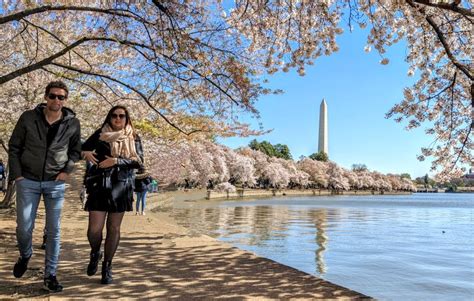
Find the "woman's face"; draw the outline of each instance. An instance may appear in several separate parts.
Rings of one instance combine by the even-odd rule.
[[[124,129],[126,125],[126,114],[124,109],[119,108],[115,110],[114,110],[111,115],[111,121],[112,129],[116,131]]]

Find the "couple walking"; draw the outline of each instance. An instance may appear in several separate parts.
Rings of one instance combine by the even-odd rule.
[[[100,261],[103,256],[101,283],[108,284],[112,282],[112,261],[120,240],[120,228],[125,211],[132,211],[135,169],[143,170],[143,150],[139,136],[135,133],[128,110],[122,106],[115,106],[108,113],[101,127],[81,145],[80,132],[80,124],[73,111],[65,107],[69,92],[67,87],[63,82],[55,81],[47,85],[44,98],[46,102],[38,105],[35,109],[24,112],[16,124],[9,142],[9,180],[16,182],[17,200],[17,224],[16,233],[20,255],[13,269],[14,276],[20,279],[26,271],[33,252],[32,237],[36,215],[41,196],[43,196],[46,213],[46,240],[44,282],[44,289],[55,293],[63,289],[56,276],[60,246],[60,220],[64,200],[65,182],[69,174],[73,171],[74,165],[81,157],[93,164],[87,171],[86,184],[88,196],[84,209],[89,212],[89,219],[87,235],[91,249],[89,263],[87,267],[87,275],[91,276],[96,273]],[[105,225],[107,230],[104,246],[104,255],[101,251],[102,232]]]

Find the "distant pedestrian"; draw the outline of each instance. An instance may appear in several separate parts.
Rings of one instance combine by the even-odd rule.
[[[151,179],[148,172],[147,172],[143,169],[142,169],[136,174],[135,185],[135,191],[137,196],[136,205],[136,215],[145,215],[146,202],[146,198],[149,188],[151,185]],[[141,212],[140,209],[140,204],[141,206]]]
[[[158,193],[158,182],[157,180],[153,178],[152,181],[152,192],[156,193],[157,191]]]
[[[5,177],[5,167],[1,158],[0,160],[0,188],[3,193],[5,193],[6,186],[5,183],[6,182]]]

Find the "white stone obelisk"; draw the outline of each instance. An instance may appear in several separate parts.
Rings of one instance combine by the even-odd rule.
[[[329,155],[328,152],[328,130],[327,109],[327,105],[325,99],[323,99],[320,106],[319,128],[319,137],[318,152],[323,152]]]

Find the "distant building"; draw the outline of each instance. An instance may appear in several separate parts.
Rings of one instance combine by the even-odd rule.
[[[470,170],[469,168],[469,173],[466,174],[461,177],[462,178],[469,179],[473,179],[474,181],[474,168],[473,166]]]
[[[319,137],[318,148],[318,152],[322,152],[326,153],[329,157],[328,148],[328,128],[327,109],[327,105],[325,101],[325,99],[323,99],[320,106],[319,128]]]

